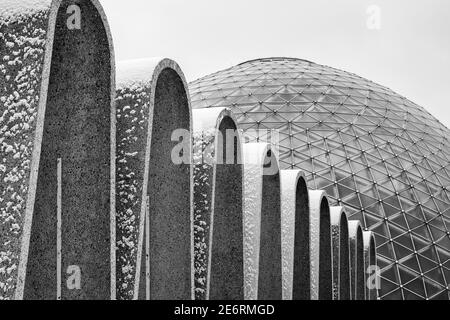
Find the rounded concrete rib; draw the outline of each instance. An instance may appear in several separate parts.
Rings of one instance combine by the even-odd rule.
[[[6,210],[10,216],[5,217],[0,240],[5,246],[1,249],[8,254],[3,259],[2,267],[13,271],[0,282],[0,297],[12,299],[115,299],[115,202],[115,109],[114,100],[115,72],[113,47],[106,16],[97,0],[68,1],[64,0],[17,0],[0,2],[0,33],[4,38],[0,50],[2,75],[0,79],[0,134],[3,146],[0,155],[7,165],[0,173],[0,179],[7,186],[0,189],[0,199],[11,199]],[[75,272],[81,282],[72,289],[66,286],[67,271]]]
[[[270,145],[263,143],[251,143],[243,145],[244,174],[244,292],[245,300],[282,300],[281,235],[280,175],[277,158],[271,150]]]
[[[304,175],[300,170],[283,170],[280,172],[281,182],[281,187],[282,251],[283,273],[283,300],[310,300],[310,259],[309,236],[309,202],[307,186]]]
[[[359,221],[349,221],[349,230],[350,252],[350,260],[351,282],[351,300],[364,300],[365,294],[365,286],[364,279],[365,281],[364,270],[364,257],[363,238],[363,234],[361,226]]]
[[[173,300],[193,298],[193,193],[191,159],[192,150],[191,135],[191,110],[185,78],[177,63],[169,59],[154,58],[122,62],[118,64],[117,99],[117,175],[118,295],[121,299],[169,299]]]
[[[377,292],[376,283],[377,279],[372,280],[369,276],[377,276],[377,261],[376,246],[375,237],[372,231],[363,232],[364,252],[365,279],[365,300],[377,300],[378,296]]]
[[[332,238],[333,271],[333,300],[350,300],[350,268],[349,247],[348,226],[348,222],[343,207],[330,207]]]
[[[194,138],[194,169],[195,255],[196,275],[197,280],[206,276],[206,286],[200,281],[196,281],[196,299],[204,299],[206,290],[206,299],[217,300],[244,300],[243,247],[243,172],[241,158],[241,140],[234,116],[229,109],[221,108],[209,108],[211,109],[193,110]]]
[[[309,192],[310,222],[310,236],[311,268],[311,300],[332,300],[332,263],[331,240],[330,209],[325,191],[315,190]]]

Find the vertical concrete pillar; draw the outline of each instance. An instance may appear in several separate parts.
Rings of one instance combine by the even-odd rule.
[[[300,170],[281,170],[280,176],[281,178],[282,238],[283,284],[283,300],[310,300],[310,259],[309,236],[309,202],[307,186],[304,175]]]
[[[351,296],[352,300],[364,300],[365,296],[365,283],[364,260],[363,235],[361,226],[359,221],[349,221],[349,230],[350,252],[350,259],[351,281]]]
[[[0,123],[2,144],[9,146],[1,149],[0,157],[7,169],[0,172],[0,179],[8,185],[0,190],[0,198],[13,199],[6,209],[10,214],[7,220],[11,227],[4,226],[1,242],[7,244],[3,250],[8,253],[6,268],[13,268],[7,278],[1,279],[2,297],[20,299],[115,299],[115,162],[115,108],[114,99],[115,71],[112,41],[105,15],[97,0],[53,0],[33,1],[19,0],[0,3],[0,32],[5,38],[7,45],[0,48],[0,56],[4,57],[0,67],[3,72],[0,82],[1,118]]]
[[[378,296],[376,285],[377,279],[370,279],[369,277],[378,276],[376,275],[377,261],[376,246],[375,237],[372,231],[363,232],[364,252],[365,281],[365,300],[377,300]]]
[[[243,175],[241,149],[241,139],[237,126],[237,122],[230,110],[223,108],[211,108],[193,111],[194,135],[194,179],[195,253],[196,277],[203,280],[196,283],[196,298],[200,299],[204,298],[214,300],[244,300],[243,243]],[[206,283],[202,282],[206,277]]]
[[[310,240],[311,262],[311,300],[332,300],[332,261],[331,238],[330,209],[325,191],[315,190],[309,192],[310,222]]]
[[[350,300],[350,267],[349,246],[348,223],[343,207],[330,207],[331,224],[332,234],[332,244],[333,266],[333,300]]]
[[[269,144],[259,143],[244,144],[243,150],[244,170],[244,279],[245,283],[244,294],[246,300],[282,300],[281,235],[280,175],[278,161]]]
[[[121,62],[118,67],[117,102],[117,201],[118,293],[121,299],[191,299],[193,295],[193,193],[191,159],[192,150],[191,133],[192,128],[190,103],[185,78],[177,63],[169,59],[155,58]],[[146,223],[148,227],[148,234],[144,237]],[[147,208],[149,222],[145,219]]]

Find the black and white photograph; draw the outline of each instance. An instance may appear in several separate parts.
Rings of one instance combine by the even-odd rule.
[[[173,319],[194,319],[235,316],[271,318],[281,314],[289,301],[294,309],[307,301],[354,300],[376,305],[387,300],[450,300],[450,103],[450,0],[126,0],[0,0],[0,300],[66,301],[71,300],[148,300],[168,302],[158,306]]]

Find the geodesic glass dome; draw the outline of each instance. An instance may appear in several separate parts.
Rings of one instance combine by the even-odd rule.
[[[327,190],[332,205],[344,205],[350,219],[358,219],[367,230],[372,230],[376,235],[379,264],[382,270],[382,288],[380,295],[382,299],[450,299],[450,183],[450,131],[424,109],[389,89],[354,74],[299,59],[283,58],[269,58],[250,61],[202,78],[190,84],[193,108],[230,107],[235,112],[242,129],[279,129],[280,145],[280,165],[282,169],[302,169],[307,176],[310,188]]]

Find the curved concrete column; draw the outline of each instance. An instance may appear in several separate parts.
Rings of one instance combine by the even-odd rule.
[[[363,234],[361,226],[359,221],[349,221],[349,230],[350,252],[350,260],[351,282],[351,300],[364,300],[365,296],[365,286],[364,257],[363,238]]]
[[[376,285],[376,278],[373,282],[369,277],[372,276],[376,272],[377,262],[376,243],[374,234],[370,231],[365,231],[367,232],[363,232],[364,254],[365,278],[365,300],[377,300],[378,296]]]
[[[193,295],[193,194],[191,159],[191,111],[186,82],[183,74],[176,62],[169,59],[154,58],[122,62],[118,64],[117,100],[117,234],[118,294],[121,299],[191,299]]]
[[[332,300],[332,261],[331,238],[330,209],[325,191],[315,190],[309,192],[310,222],[310,236],[311,268],[311,300]]]
[[[282,235],[282,252],[283,274],[283,300],[310,300],[310,259],[309,236],[309,199],[307,186],[304,175],[300,170],[281,170],[280,174],[281,180],[281,205]]]
[[[333,300],[350,300],[350,268],[349,243],[348,222],[343,207],[330,207],[331,226],[332,234],[332,244],[333,266]]]
[[[263,143],[250,143],[243,146],[244,173],[244,293],[245,300],[282,300],[281,236],[280,178],[278,160],[271,150],[270,145]]]
[[[0,203],[0,212],[7,212],[0,241],[6,245],[2,249],[6,254],[0,267],[13,271],[0,279],[0,294],[3,298],[28,299],[115,299],[115,202],[115,110],[114,99],[115,71],[113,46],[106,16],[97,0],[44,0],[40,1],[18,0],[0,2],[0,33],[5,38],[0,50],[2,58],[0,84],[0,135],[3,146],[0,150],[0,180],[7,185],[0,189],[0,199],[12,199],[5,205]]]
[[[221,108],[211,108],[209,109],[193,110],[194,136],[194,211],[195,219],[194,223],[195,233],[196,295],[196,299],[227,300],[244,300],[243,247],[243,173],[241,158],[241,139],[237,126],[237,121],[229,109]]]

